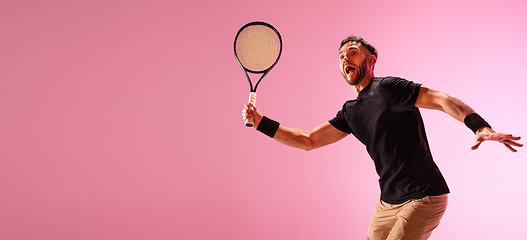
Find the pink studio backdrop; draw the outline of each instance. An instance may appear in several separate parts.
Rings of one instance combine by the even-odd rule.
[[[364,239],[370,216],[379,195],[376,173],[364,147],[352,136],[325,148],[307,152],[280,145],[262,134],[242,126],[241,109],[248,96],[248,84],[233,55],[232,45],[235,33],[245,23],[256,20],[267,21],[279,29],[284,40],[284,51],[279,63],[259,86],[257,103],[262,112],[288,126],[310,129],[332,118],[346,100],[356,97],[339,74],[337,54],[339,41],[350,34],[362,36],[379,48],[376,76],[396,75],[444,91],[468,103],[498,130],[527,137],[525,106],[527,85],[527,18],[525,1],[461,1],[457,0],[435,1],[282,1],[139,1],[67,1],[63,0],[33,1],[0,1],[0,239],[12,240],[33,239],[185,239],[207,240],[286,239]],[[422,110],[432,151],[452,190],[448,211],[430,239],[523,239],[527,211],[521,204],[527,197],[527,148],[515,154],[498,144],[485,144],[477,151],[468,150],[475,137],[463,124],[438,111]]]

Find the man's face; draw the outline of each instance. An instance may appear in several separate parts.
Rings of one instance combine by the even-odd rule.
[[[370,71],[373,71],[372,67],[368,63],[368,57],[371,55],[368,50],[359,43],[355,42],[347,42],[340,50],[339,56],[340,62],[340,68],[342,75],[345,79],[350,85],[355,86],[361,83]]]

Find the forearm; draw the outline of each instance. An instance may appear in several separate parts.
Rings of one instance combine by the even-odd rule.
[[[326,122],[318,126],[310,132],[304,130],[281,125],[277,122],[266,117],[262,116],[261,120],[256,122],[258,122],[257,130],[283,144],[308,151],[314,149],[336,142],[348,135],[348,134],[337,129],[328,122]]]
[[[439,102],[440,107],[441,105],[440,111],[441,110],[448,114],[457,120],[464,123],[468,127],[475,133],[481,128],[486,127],[490,128],[490,125],[480,116],[474,112],[474,110],[464,103],[458,99],[452,97],[442,93],[444,95]]]
[[[308,151],[315,148],[312,140],[310,137],[311,133],[307,131],[300,129],[293,128],[280,125],[278,129],[273,138],[277,141],[288,146],[294,147]]]
[[[443,95],[445,95],[442,99],[440,104],[441,106],[441,110],[461,122],[464,122],[465,117],[470,114],[474,113],[474,110],[466,104],[461,101],[458,99],[450,96],[446,94]]]
[[[336,142],[347,136],[348,134],[339,130],[328,122],[326,122],[318,126],[310,132],[300,129],[284,126],[277,122],[264,116],[256,107],[249,103],[244,106],[246,107],[242,110],[242,114],[244,121],[248,119],[254,119],[254,128],[268,136],[283,144],[308,151],[317,148]]]
[[[340,140],[349,135],[348,134],[339,130],[332,125],[328,121],[314,128],[311,132],[299,129],[283,126],[281,125],[276,132],[274,139],[283,144],[305,150],[307,151],[331,144]]]

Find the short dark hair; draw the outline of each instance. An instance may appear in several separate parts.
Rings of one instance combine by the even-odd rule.
[[[350,36],[341,41],[340,48],[349,42],[355,42],[359,43],[363,46],[364,46],[368,49],[370,53],[376,57],[378,56],[378,54],[376,48],[372,45],[364,40],[363,38],[355,36]]]

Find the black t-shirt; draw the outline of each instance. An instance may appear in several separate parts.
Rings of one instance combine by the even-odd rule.
[[[415,199],[449,193],[448,187],[439,169],[433,160],[429,147],[422,118],[419,109],[414,106],[419,93],[421,84],[414,83],[401,78],[393,77],[385,77],[383,78],[373,78],[370,84],[359,93],[357,99],[348,101],[344,105],[334,118],[329,121],[334,127],[342,131],[353,135],[366,146],[368,152],[374,162],[379,179],[381,194],[381,200],[391,204],[399,204],[411,199]]]

